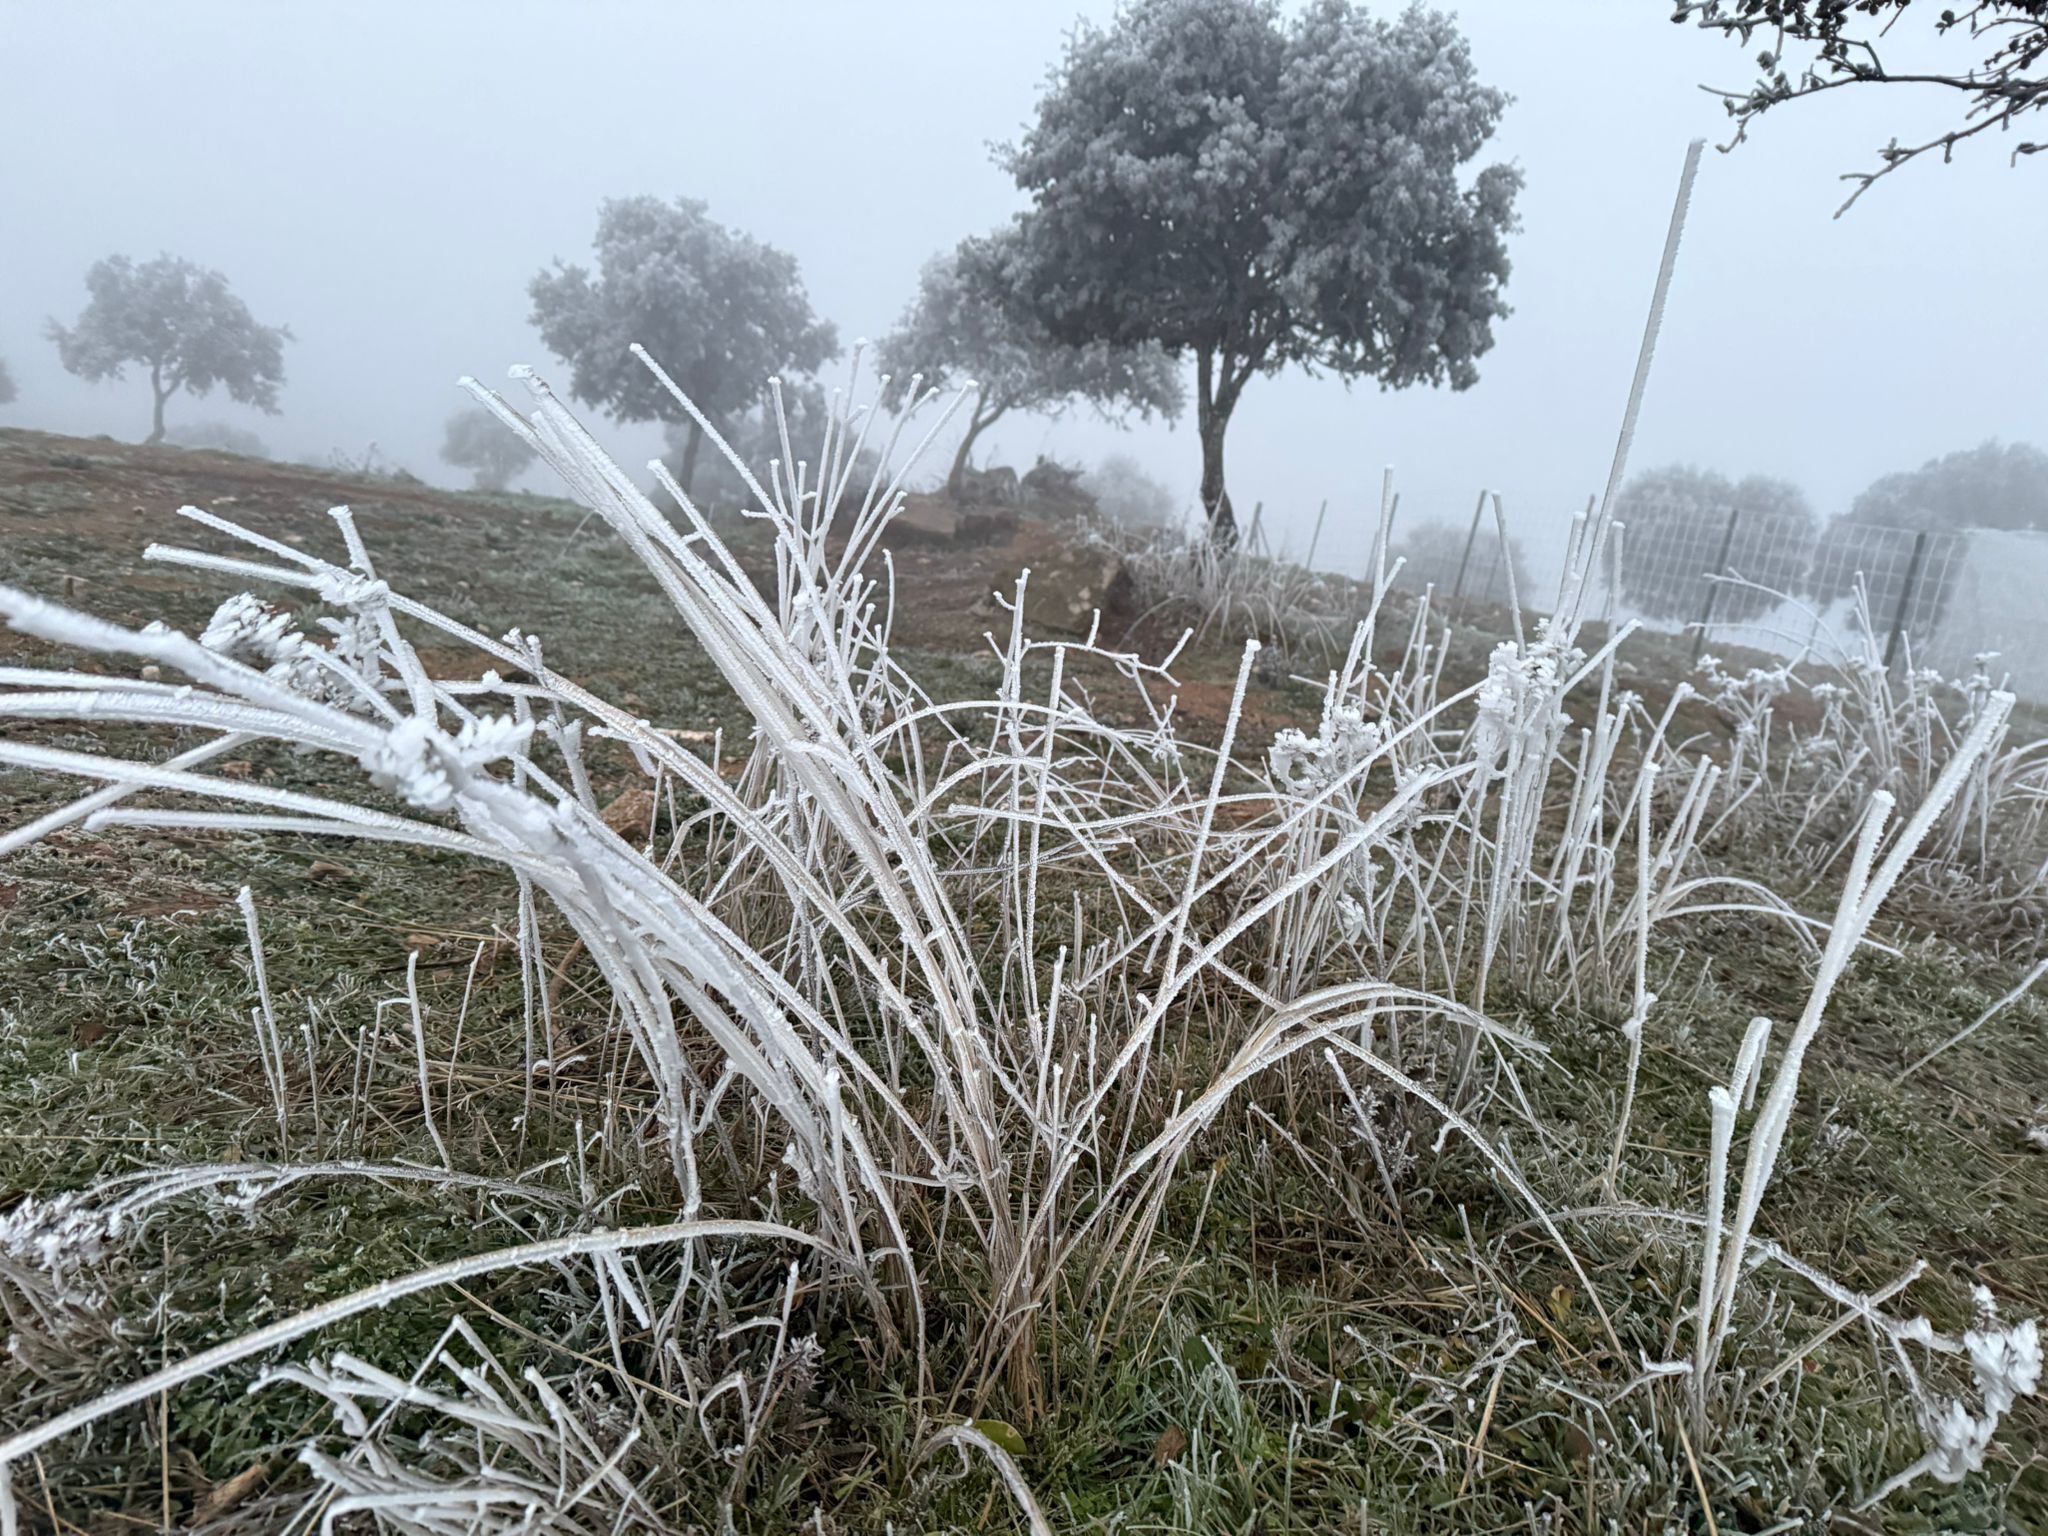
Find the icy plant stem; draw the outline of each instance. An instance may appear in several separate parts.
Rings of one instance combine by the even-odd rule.
[[[272,1095],[281,1144],[288,1139],[288,1123],[285,1087],[285,1062],[275,1017],[256,912],[251,889],[243,885],[238,894],[238,904],[244,918],[254,974],[258,988],[260,1006],[253,1019],[259,1054]]]
[[[2027,994],[2048,970],[2048,958],[2044,958],[2010,991],[1984,1011],[1976,1020],[1902,1070],[1891,1082],[1893,1089],[1901,1086],[1907,1078],[1941,1054],[1967,1039],[1988,1022]]]
[[[1774,1168],[1795,1100],[1805,1052],[1818,1031],[1834,987],[1889,892],[1978,759],[2002,732],[2014,701],[2011,694],[1993,694],[1966,738],[1950,757],[1922,805],[1897,838],[1881,867],[1871,869],[1894,799],[1884,791],[1875,793],[1856,842],[1845,887],[1809,997],[1751,1131],[1737,1210],[1720,1265],[1716,1333],[1728,1329],[1750,1232]]]
[[[120,1410],[363,1313],[380,1310],[406,1297],[505,1269],[706,1239],[788,1241],[822,1252],[827,1246],[818,1238],[775,1222],[735,1220],[679,1222],[654,1226],[582,1233],[469,1255],[352,1292],[234,1338],[72,1408],[0,1442],[0,1536],[19,1536],[19,1513],[8,1481],[13,1464],[59,1439]]]
[[[1604,1198],[1613,1201],[1633,1109],[1648,1011],[1655,999],[1647,990],[1647,954],[1651,921],[1650,883],[1653,869],[1650,813],[1656,768],[1653,763],[1643,769],[1645,780],[1638,803],[1638,848],[1637,899],[1639,914],[1634,974],[1634,1011],[1623,1032],[1630,1044],[1624,1094],[1610,1159],[1603,1182]]]
[[[419,951],[413,948],[408,955],[406,981],[407,997],[412,1029],[423,1119],[444,1168],[452,1167],[447,1149],[436,1123],[425,1040],[424,1013],[420,1000],[417,981]]]

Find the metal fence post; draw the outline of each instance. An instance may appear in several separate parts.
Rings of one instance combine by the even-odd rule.
[[[1303,564],[1304,573],[1312,572],[1327,509],[1327,497],[1320,504],[1307,556]]]
[[[1461,596],[1467,568],[1473,550],[1480,524],[1487,502],[1487,493],[1483,488],[1479,494],[1478,500],[1464,547],[1451,595],[1453,611]]]
[[[1719,583],[1715,578],[1726,575],[1732,542],[1740,515],[1740,507],[1733,507],[1730,512],[1715,567],[1708,577],[1700,615],[1697,623],[1691,659],[1697,662],[1703,650],[1707,631],[1715,606]]]
[[[1923,529],[1917,533],[1904,578],[1898,603],[1896,607],[1884,656],[1884,668],[1889,671],[1894,664],[1911,605],[1914,598],[1929,536],[1928,531]]]

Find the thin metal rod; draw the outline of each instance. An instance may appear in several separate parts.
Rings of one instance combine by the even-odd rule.
[[[1888,672],[1894,665],[1909,611],[1914,598],[1929,536],[1928,531],[1924,529],[1917,533],[1890,630],[1884,658],[1884,666]]]
[[[1303,566],[1304,572],[1312,572],[1327,509],[1328,502],[1326,497],[1320,504],[1310,545]]]
[[[1728,564],[1734,536],[1740,514],[1740,507],[1733,507],[1730,511],[1718,557],[1712,572],[1707,575],[1701,612],[1695,628],[1692,658],[1696,663],[1703,649],[1708,627],[1711,621],[1720,584],[1718,578],[1728,575]]]
[[[1451,607],[1454,614],[1458,611],[1457,606],[1462,593],[1468,565],[1471,558],[1480,524],[1487,506],[1488,492],[1483,488],[1479,494],[1451,594]]]
[[[1623,476],[1635,432],[1659,334],[1692,193],[1705,141],[1695,138],[1688,147],[1678,190],[1671,214],[1656,283],[1607,486],[1601,500],[1599,525],[1604,525],[1610,513]]]

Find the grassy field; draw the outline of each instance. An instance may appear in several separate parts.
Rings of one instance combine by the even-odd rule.
[[[1544,1113],[1497,1144],[1560,1217],[1584,1272],[1575,1275],[1489,1161],[1401,1105],[1382,1112],[1408,1174],[1391,1200],[1358,1144],[1339,1157],[1286,1073],[1203,1128],[1166,1182],[1156,1238],[1107,1308],[1052,1307],[1001,1384],[971,1395],[961,1317],[988,1288],[974,1250],[934,1227],[923,1299],[934,1354],[927,1380],[906,1371],[844,1287],[787,1284],[789,1254],[738,1246],[721,1280],[734,1304],[780,1311],[793,1346],[766,1368],[744,1437],[686,1386],[755,1367],[747,1333],[682,1366],[618,1356],[603,1272],[569,1265],[486,1276],[349,1320],[286,1357],[350,1355],[408,1376],[458,1313],[508,1373],[606,1383],[656,1429],[634,1451],[648,1505],[673,1529],[845,1532],[1024,1528],[989,1464],[920,1450],[931,1423],[970,1416],[1008,1450],[1055,1527],[1106,1532],[2048,1530],[2048,1412],[2022,1399],[1983,1470],[1950,1487],[1924,1478],[1868,1515],[1848,1508],[1921,1453],[1885,1358],[1860,1326],[1828,1334],[1836,1312],[1790,1275],[1751,1298],[1729,1372],[1735,1397],[1712,1444],[1694,1444],[1644,1365],[1666,1359],[1696,1260],[1685,1229],[1642,1213],[1698,1211],[1709,1137],[1707,1103],[1753,1016],[1795,1017],[1812,964],[1779,923],[1723,911],[1659,927],[1649,956],[1653,1014],[1618,1190],[1601,1190],[1628,1052],[1614,1007],[1506,984],[1487,993],[1491,1014],[1548,1046],[1525,1080]],[[672,1219],[678,1193],[641,1127],[648,1087],[623,1067],[607,989],[564,925],[543,914],[549,1069],[526,1076],[529,1005],[514,882],[459,856],[364,840],[73,827],[0,861],[0,1209],[136,1171],[216,1163],[314,1169],[282,1183],[228,1176],[207,1198],[169,1200],[95,1258],[91,1282],[51,1288],[0,1251],[13,1348],[0,1363],[0,1431],[266,1322],[407,1270],[584,1222],[621,1226]],[[168,515],[189,501],[294,546],[336,548],[325,508],[346,501],[384,570],[486,636],[517,623],[544,640],[548,664],[736,762],[753,720],[620,542],[566,501],[457,494],[214,455],[0,431],[0,562],[10,583],[128,624],[159,618],[195,634],[232,587],[140,557],[153,538],[226,547]],[[1930,1262],[1902,1305],[1952,1332],[1971,1323],[1971,1286],[1989,1286],[2009,1319],[2048,1313],[2048,1156],[2037,1133],[2048,1097],[2047,1007],[2028,999],[1896,1086],[1894,1077],[2009,991],[2040,951],[2024,930],[1989,953],[1978,930],[1923,900],[1853,962],[1811,1055],[1760,1234],[1863,1293]],[[305,1492],[291,1450],[332,1418],[319,1396],[289,1385],[251,1394],[252,1362],[118,1414],[13,1473],[25,1518],[56,1530],[271,1529]],[[1002,681],[983,595],[1057,547],[1058,534],[1027,522],[1007,544],[899,551],[894,657],[940,699],[985,697]],[[1840,872],[1753,832],[1710,847],[1714,868],[1766,883],[1806,913],[1831,910]],[[1254,756],[1281,726],[1313,727],[1329,650],[1304,640],[1248,696],[1241,728]],[[1237,636],[1211,636],[1176,663],[1182,734],[1212,744],[1224,729],[1239,652]],[[217,769],[257,784],[375,798],[329,759],[255,746]],[[1192,998],[1160,1091],[1205,1082],[1221,1048],[1201,1017],[1243,1005],[1209,985]],[[239,889],[252,889],[284,1041],[281,1094],[263,1060]],[[1624,671],[1654,704],[1678,681],[1682,648],[1647,637],[1627,642]],[[0,832],[47,811],[65,787],[22,769],[0,771]],[[5,725],[6,734],[81,750],[125,744],[130,727]],[[623,749],[595,743],[589,767],[601,803],[637,782]],[[1480,619],[1451,646],[1451,680],[1476,678],[1496,635]],[[110,665],[0,633],[0,664]],[[1093,899],[1081,873],[1051,868],[1043,902]],[[1132,643],[1157,655],[1184,616],[1151,614]],[[1695,704],[1679,726],[1721,752],[1727,732]],[[746,525],[734,548],[766,580],[767,534]],[[426,1014],[419,1066],[404,996],[412,973]],[[626,803],[620,815],[687,820],[690,804]],[[594,1397],[570,1405],[595,1435],[613,1409]]]

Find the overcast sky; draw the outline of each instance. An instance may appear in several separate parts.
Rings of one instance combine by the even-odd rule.
[[[212,400],[172,402],[172,421],[213,419],[253,428],[283,455],[313,457],[370,444],[421,475],[454,482],[435,456],[460,373],[495,379],[522,360],[562,375],[527,323],[526,281],[552,258],[585,259],[600,198],[641,192],[704,198],[714,216],[795,253],[815,305],[849,338],[881,335],[903,308],[924,258],[1022,205],[987,146],[1018,134],[1077,12],[1106,19],[1114,6],[1089,0],[778,0],[774,3],[579,3],[0,3],[0,344],[21,389],[0,423],[139,438],[148,427],[146,383],[86,385],[60,372],[42,326],[83,306],[83,270],[104,254],[173,252],[224,270],[260,319],[292,325],[281,419]],[[1946,105],[1890,92],[1793,106],[1764,120],[1746,147],[1705,161],[1634,463],[1682,460],[1797,479],[1827,515],[1875,475],[1990,437],[2048,439],[2048,316],[2036,300],[2048,244],[2048,166],[2011,167],[1995,139],[1889,178],[1839,221],[1840,173],[1934,122]],[[1255,500],[1299,546],[1323,496],[1331,500],[1327,563],[1362,565],[1381,465],[1395,465],[1406,517],[1464,518],[1480,486],[1499,488],[1541,571],[1565,517],[1603,482],[1686,141],[1726,138],[1726,116],[1700,83],[1742,85],[1754,73],[1743,49],[1670,24],[1666,0],[1469,0],[1457,6],[1483,76],[1515,96],[1493,152],[1526,172],[1507,318],[1473,390],[1388,393],[1292,373],[1253,382],[1232,426],[1229,469],[1241,519]],[[1189,499],[1200,467],[1191,424],[1120,431],[1074,418],[1003,425],[993,448],[1022,468],[1040,451],[1083,460],[1123,448]],[[602,428],[632,464],[659,446],[651,430]]]

